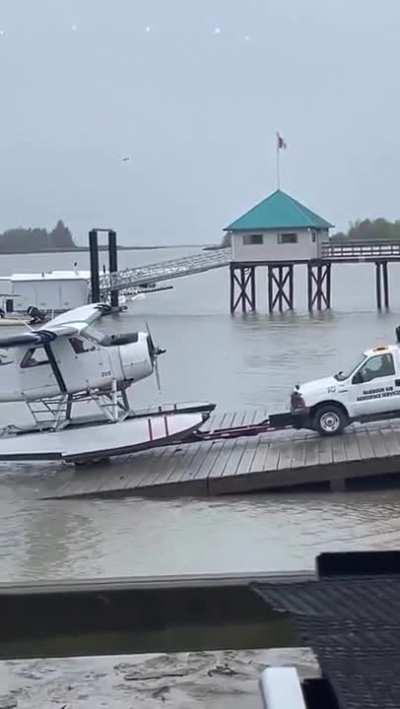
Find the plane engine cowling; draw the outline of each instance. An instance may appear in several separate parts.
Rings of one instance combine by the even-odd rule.
[[[127,344],[119,346],[119,350],[122,370],[125,379],[133,381],[137,381],[146,377],[152,374],[154,365],[149,345],[147,333],[138,333],[137,341]]]

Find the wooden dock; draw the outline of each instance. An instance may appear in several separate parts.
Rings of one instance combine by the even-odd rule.
[[[176,496],[214,496],[226,494],[239,494],[260,491],[271,491],[308,486],[325,485],[333,490],[341,490],[362,479],[393,477],[400,473],[400,419],[372,424],[353,424],[343,435],[331,438],[323,438],[310,431],[285,430],[252,437],[175,445],[151,450],[117,459],[110,463],[75,468],[69,475],[68,482],[62,474],[59,483],[46,497],[54,499],[67,498],[147,496],[155,497]],[[215,414],[205,425],[210,429],[249,424],[262,420],[268,413],[262,409],[254,409],[246,411]]]

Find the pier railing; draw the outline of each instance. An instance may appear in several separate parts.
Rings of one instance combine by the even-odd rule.
[[[101,290],[108,290],[111,286],[117,290],[153,284],[163,281],[174,279],[185,276],[201,273],[212,269],[219,268],[229,265],[232,257],[230,248],[220,249],[205,251],[181,258],[143,266],[135,268],[121,270],[111,275],[111,285],[109,274],[101,275],[100,280],[100,286]]]
[[[393,241],[387,240],[374,241],[362,240],[337,243],[327,242],[321,244],[321,258],[325,259],[344,260],[360,260],[369,259],[373,260],[381,258],[400,258],[400,240]]]

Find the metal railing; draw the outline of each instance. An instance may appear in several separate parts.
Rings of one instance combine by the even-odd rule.
[[[111,276],[112,283],[110,283],[110,276],[107,274],[100,276],[100,287],[102,291],[109,290],[111,285],[115,289],[121,290],[139,286],[154,284],[160,282],[207,271],[229,265],[232,258],[231,248],[221,249],[203,252],[179,259],[171,260],[131,269],[127,269],[119,271]]]
[[[321,258],[326,259],[353,260],[388,258],[400,258],[400,240],[396,241],[383,240],[377,241],[360,240],[358,241],[353,241],[337,243],[327,242],[321,244]]]

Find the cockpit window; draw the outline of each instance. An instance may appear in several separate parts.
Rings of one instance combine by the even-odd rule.
[[[21,368],[26,368],[44,365],[45,364],[50,364],[46,353],[43,347],[38,347],[29,349],[25,354],[21,362]]]
[[[0,366],[9,364],[13,363],[13,361],[10,357],[7,351],[0,351]]]
[[[78,337],[69,337],[69,341],[75,353],[76,354],[80,354],[92,351],[96,349],[94,344],[86,340],[82,339]]]

